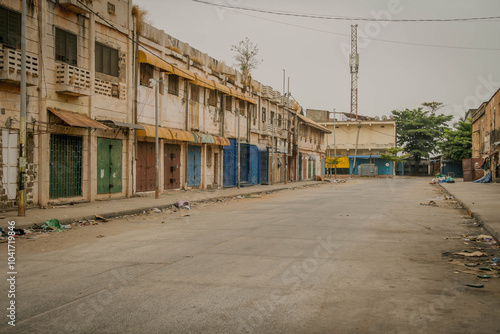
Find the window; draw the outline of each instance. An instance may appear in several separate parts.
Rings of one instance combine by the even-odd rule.
[[[77,36],[69,32],[56,28],[55,35],[55,58],[56,60],[76,66],[77,64]]]
[[[107,8],[108,14],[113,15],[115,15],[115,5],[109,2],[107,4]]]
[[[267,117],[266,112],[266,108],[262,108],[262,122],[265,123],[266,121],[266,115]]]
[[[256,125],[257,121],[257,112],[254,104],[249,104],[248,109],[248,114],[251,115],[253,121],[253,125]]]
[[[191,88],[190,100],[194,102],[199,102],[200,91],[200,87],[195,85],[191,85],[190,84]]]
[[[278,116],[278,127],[281,127],[282,125],[282,116],[280,113]]]
[[[227,95],[226,96],[226,101],[225,99],[226,105],[225,107],[226,111],[232,111],[232,97]]]
[[[153,79],[154,71],[154,66],[150,64],[145,63],[141,63],[140,66],[140,85],[146,86],[150,87],[150,79]]]
[[[0,43],[6,46],[14,48],[20,48],[21,36],[21,14],[0,6]]]
[[[119,73],[119,63],[118,65],[119,57],[119,51],[117,50],[96,42],[95,47],[95,68],[96,72],[98,72],[109,75],[113,76],[118,77]]]
[[[209,90],[209,97],[208,102],[209,106],[213,106],[216,107],[217,105],[217,91],[215,90]]]
[[[241,100],[239,100],[239,107],[240,113],[241,115],[245,115],[245,101]]]
[[[179,93],[179,77],[175,75],[169,75],[168,78],[168,93],[174,95],[178,95]]]
[[[271,111],[270,124],[274,125],[275,112],[273,111]]]

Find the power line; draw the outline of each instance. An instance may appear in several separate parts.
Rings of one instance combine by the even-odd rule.
[[[488,51],[500,51],[500,48],[489,48],[477,47],[455,46],[439,45],[433,44],[417,43],[398,41],[382,39],[372,38],[359,36],[360,39],[394,44],[398,44],[416,46],[431,47],[453,49],[479,50]],[[289,26],[291,26],[308,30],[330,34],[335,35],[350,37],[350,34],[340,33],[335,32],[326,30],[318,29],[296,24],[289,23],[281,21],[270,19],[237,11],[235,13],[267,21]]]
[[[370,18],[356,17],[336,16],[313,14],[302,13],[274,10],[270,10],[238,6],[227,5],[199,0],[191,0],[194,2],[200,3],[208,5],[231,9],[235,9],[276,15],[298,17],[316,19],[333,20],[354,21],[399,22],[443,22],[478,21],[496,20],[500,19],[500,16],[477,17],[463,18],[430,19],[382,19]]]

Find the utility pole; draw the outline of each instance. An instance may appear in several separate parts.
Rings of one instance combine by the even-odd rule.
[[[275,184],[274,183],[274,119],[273,114],[270,110],[271,121],[272,133],[271,153],[271,185]]]
[[[27,8],[26,0],[22,0],[21,34],[21,75],[20,98],[20,117],[19,140],[19,174],[18,197],[18,216],[26,216],[26,194],[25,185],[26,163],[26,124],[27,108],[26,71],[26,44]]]
[[[238,114],[238,121],[237,140],[237,187],[239,190],[240,186],[240,109],[238,108],[237,107],[236,111]]]
[[[358,98],[357,96],[358,92],[357,84],[359,64],[359,55],[357,52],[357,24],[351,26],[351,47],[350,62],[351,84],[351,114],[356,114],[356,121],[358,117],[358,110],[357,106]]]
[[[359,122],[357,128],[357,133],[355,149],[354,159],[352,172],[351,177],[352,179],[354,176],[356,164],[357,153],[359,137],[359,134],[361,126],[361,122]]]
[[[155,177],[156,181],[155,192],[155,198],[158,199],[160,191],[159,190],[160,179],[159,170],[159,137],[158,133],[159,127],[159,112],[158,103],[159,85],[159,81],[154,79],[150,79],[150,84],[154,84],[155,88]]]
[[[337,161],[336,142],[336,122],[336,112],[334,107],[333,111],[334,119],[334,129],[333,133],[334,137],[334,158],[337,163]],[[334,166],[335,172],[335,181],[337,178],[337,164],[336,162]]]

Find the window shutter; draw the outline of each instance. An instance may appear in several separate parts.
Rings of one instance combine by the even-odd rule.
[[[110,59],[111,61],[111,50],[108,48],[104,46],[102,47],[103,53],[103,65],[102,72],[106,74],[110,74],[111,72]]]
[[[8,45],[12,47],[19,48],[20,48],[21,34],[21,14],[10,11],[8,14]]]
[[[55,30],[55,56],[56,60],[61,61],[66,61],[66,56],[65,58],[66,53],[65,46],[65,32],[57,28]]]
[[[66,47],[67,49],[66,54],[67,62],[72,65],[77,65],[77,36],[70,33],[66,33]]]
[[[7,30],[8,16],[8,12],[6,8],[4,8],[0,7],[0,43],[6,43],[8,38],[7,39],[8,34]]]
[[[109,48],[110,52],[110,70],[109,74],[113,76],[118,77],[119,73],[118,72],[119,65],[118,63],[119,59],[118,54],[118,50],[116,50]]]
[[[102,73],[103,71],[103,48],[101,44],[96,43],[95,46],[95,71],[98,72]]]

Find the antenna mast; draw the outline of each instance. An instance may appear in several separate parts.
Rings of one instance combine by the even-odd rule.
[[[358,110],[357,106],[358,98],[357,99],[358,91],[357,84],[359,64],[359,55],[357,52],[357,24],[351,26],[351,48],[350,61],[351,83],[351,114],[356,114],[356,121],[358,117]]]

